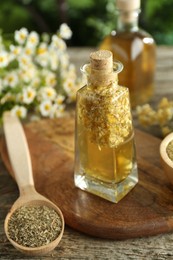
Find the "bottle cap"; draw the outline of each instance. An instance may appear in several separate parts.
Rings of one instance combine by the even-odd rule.
[[[140,0],[116,0],[116,5],[117,9],[127,11],[138,9],[140,8]]]

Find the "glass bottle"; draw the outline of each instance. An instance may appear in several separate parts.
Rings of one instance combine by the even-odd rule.
[[[122,69],[122,64],[118,62],[113,62],[113,57],[111,51],[102,50],[90,54],[90,63],[83,66],[81,70],[87,77],[87,84],[77,92],[76,111],[76,125],[75,148],[75,168],[74,181],[76,186],[82,189],[116,203],[126,195],[135,185],[138,181],[138,177],[134,141],[134,135],[130,105],[128,88],[124,87],[118,85],[118,74]]]
[[[138,24],[138,18],[140,11],[140,0],[116,0],[116,6],[118,15],[117,18],[117,30],[113,32],[104,39],[100,46],[100,49],[105,49],[109,50],[113,52],[114,59],[116,59],[123,63],[124,69],[119,78],[120,85],[128,87],[130,91],[131,100],[131,104],[133,108],[144,103],[149,101],[152,96],[154,92],[154,77],[155,73],[156,53],[156,49],[154,39],[148,33],[143,30],[139,29]]]

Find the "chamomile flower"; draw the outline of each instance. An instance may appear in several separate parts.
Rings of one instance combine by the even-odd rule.
[[[54,87],[55,87],[56,83],[57,85],[56,75],[54,73],[50,72],[49,72],[45,78],[45,82],[47,86]]]
[[[15,101],[15,97],[12,93],[8,92],[0,99],[0,104],[2,105],[8,102],[12,102],[10,101],[14,102]]]
[[[34,31],[32,31],[28,36],[27,42],[27,46],[30,47],[34,47],[38,45],[39,41],[39,37],[38,33],[37,33]]]
[[[161,126],[166,124],[167,122],[171,120],[173,115],[172,110],[171,108],[166,108],[162,109],[158,109],[157,114],[157,119],[159,123]]]
[[[36,95],[36,91],[32,88],[30,87],[28,87],[24,89],[23,92],[23,103],[27,104],[31,104],[33,101]]]
[[[38,55],[35,59],[38,65],[39,65],[44,68],[46,68],[49,64],[49,54],[47,53],[44,55]]]
[[[72,35],[72,32],[68,25],[66,23],[62,23],[64,24],[61,24],[59,31],[60,37],[64,39],[70,39]]]
[[[15,96],[17,104],[18,103],[23,103],[23,94],[24,93],[20,92],[16,95]]]
[[[75,82],[74,79],[68,78],[70,79],[65,80],[64,85],[63,84],[64,89],[66,92],[68,97],[67,100],[68,103],[74,102],[76,99],[76,92],[79,87]]]
[[[66,49],[66,45],[64,41],[59,37],[57,35],[53,35],[52,37],[52,41],[50,45],[50,48],[53,48],[54,50],[54,48],[58,50],[59,51],[65,51]]]
[[[56,100],[54,100],[57,105],[61,105],[65,99],[65,96],[61,95],[59,95],[54,99]]]
[[[74,67],[70,65],[69,57],[66,50],[67,48],[65,41],[62,39],[67,39],[71,37],[72,33],[69,27],[64,23],[60,28],[59,33],[55,34],[51,37],[44,39],[35,32],[33,30],[30,34],[27,29],[23,28],[15,31],[14,36],[16,44],[14,43],[10,45],[8,49],[4,44],[3,36],[0,36],[0,68],[1,72],[0,87],[0,107],[3,107],[0,111],[0,117],[2,117],[2,112],[13,106],[12,112],[22,118],[27,115],[27,109],[32,112],[35,111],[39,112],[41,116],[51,118],[63,116],[65,109],[64,103],[68,102],[72,102],[75,98],[77,82],[76,72]],[[64,95],[59,94],[64,92]],[[160,117],[163,118],[162,113]]]
[[[42,98],[45,100],[54,100],[56,96],[56,92],[54,88],[50,87],[45,87],[41,89],[40,88]]]
[[[8,73],[5,77],[3,81],[3,85],[6,86],[13,88],[18,84],[18,76],[16,72],[12,72]]]
[[[52,118],[59,118],[63,116],[65,111],[65,105],[63,104],[59,105],[54,103],[53,105],[52,103],[52,105],[49,117]]]
[[[152,121],[156,123],[157,119],[156,111],[154,111],[154,109],[148,104],[146,104],[142,106],[137,106],[136,110],[137,112],[137,114],[139,118],[140,123],[144,126],[146,127],[150,125]]]
[[[43,42],[44,43],[41,43],[38,47],[37,51],[37,55],[43,55],[47,54],[48,50],[48,48],[47,44]]]
[[[68,93],[70,93],[74,88],[74,80],[70,78],[69,78],[65,80],[63,86],[64,86],[64,90]]]
[[[69,104],[73,102],[75,102],[76,98],[76,91],[74,90],[68,93],[67,103],[69,103]]]
[[[26,83],[30,83],[37,74],[37,72],[34,66],[30,65],[29,67],[28,65],[28,69],[26,68],[25,67],[20,70],[19,69],[18,75],[19,73],[20,80],[21,80]]]
[[[40,112],[43,117],[49,117],[52,112],[52,102],[49,100],[44,100],[39,106],[39,108]]]
[[[15,33],[14,37],[16,42],[22,45],[23,44],[24,44],[27,38],[28,34],[28,30],[25,28],[21,28],[20,30],[16,30]]]
[[[3,68],[7,66],[9,62],[8,53],[6,51],[2,50],[1,52],[0,50],[0,68]]]
[[[60,63],[63,69],[66,69],[68,67],[69,63],[69,58],[68,54],[62,54],[64,55],[60,55]]]
[[[23,54],[30,56],[32,56],[34,54],[35,50],[34,48],[30,46],[26,46],[23,50]]]
[[[58,106],[57,105],[54,115],[54,117],[59,118],[63,116],[65,111],[65,105],[63,104]]]
[[[23,55],[19,56],[18,60],[20,69],[21,68],[25,68],[28,69],[28,66],[31,64],[32,60],[31,62],[31,57],[25,54],[21,54]]]
[[[11,111],[12,115],[15,115],[19,117],[20,118],[25,118],[27,114],[27,109],[23,106],[19,106],[17,105],[13,107]]]
[[[42,80],[38,77],[34,77],[31,82],[30,84],[32,87],[36,89],[39,88],[41,81]]]
[[[14,57],[14,58],[18,56],[21,52],[22,50],[21,46],[10,45],[10,49],[11,53]]]
[[[158,104],[159,105],[155,108],[152,108],[149,104],[145,104],[136,108],[136,110],[139,122],[142,126],[147,127],[156,126],[160,127],[160,129],[163,135],[164,136],[171,132],[172,130],[173,124],[173,101],[171,100],[169,100],[165,97],[163,97]]]
[[[58,57],[55,52],[51,52],[49,56],[49,63],[51,70],[56,71],[57,71],[57,70],[59,66],[59,62],[60,62]]]
[[[75,64],[70,64],[70,66],[68,68],[68,78],[70,78],[74,80],[75,81],[77,77],[76,73],[76,69],[74,65]]]

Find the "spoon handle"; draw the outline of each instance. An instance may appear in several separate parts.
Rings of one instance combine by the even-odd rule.
[[[32,172],[32,168],[30,155],[26,137],[21,123],[17,116],[13,116],[10,112],[5,112],[3,115],[3,123],[4,131],[7,147],[8,153],[15,177],[17,183],[20,191],[20,193],[28,186],[34,186],[34,184]]]

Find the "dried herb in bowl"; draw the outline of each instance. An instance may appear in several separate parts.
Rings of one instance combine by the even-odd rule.
[[[173,139],[172,142],[171,140],[167,146],[166,151],[169,158],[173,161]]]
[[[32,248],[46,245],[50,243],[56,239],[60,233],[62,229],[62,222],[60,217],[58,213],[52,208],[45,206],[22,206],[13,213],[9,221],[8,226],[8,233],[10,238],[14,241],[23,246]]]

